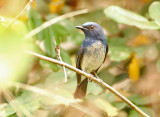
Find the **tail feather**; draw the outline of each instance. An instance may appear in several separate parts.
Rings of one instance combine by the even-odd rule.
[[[79,85],[78,84],[74,94],[74,98],[77,99],[75,98],[80,98],[81,99],[85,97],[86,95],[87,88],[88,80],[86,77]]]

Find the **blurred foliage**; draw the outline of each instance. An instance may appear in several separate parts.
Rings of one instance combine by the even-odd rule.
[[[53,36],[61,50],[61,56],[63,61],[71,65],[75,66],[76,56],[78,49],[84,38],[84,34],[75,28],[76,25],[81,25],[88,21],[98,22],[103,28],[106,35],[109,47],[109,51],[107,59],[98,74],[106,83],[114,87],[146,113],[153,117],[157,116],[160,102],[157,101],[159,97],[158,94],[149,93],[148,95],[144,92],[151,92],[152,88],[148,91],[145,87],[141,93],[137,84],[142,82],[141,87],[149,85],[153,81],[147,80],[147,76],[154,80],[154,77],[159,78],[160,70],[160,37],[159,33],[160,25],[160,2],[152,0],[138,0],[136,1],[144,4],[138,13],[137,10],[128,10],[119,6],[109,6],[105,8],[94,9],[87,13],[63,20],[52,25],[38,33],[29,39],[25,39],[25,35],[30,31],[40,26],[48,21],[68,12],[73,11],[75,8],[86,3],[86,1],[84,0],[82,4],[76,0],[34,0],[32,4],[23,15],[10,26],[8,26],[13,20],[13,18],[6,18],[4,14],[0,15],[0,79],[9,82],[12,80],[25,83],[34,87],[43,89],[53,94],[52,96],[43,94],[43,92],[33,92],[20,89],[20,91],[11,91],[17,97],[9,102],[8,103],[4,97],[1,100],[1,91],[0,94],[0,116],[5,117],[17,117],[16,112],[12,107],[11,104],[17,101],[21,104],[15,108],[21,108],[18,110],[26,116],[23,112],[27,110],[30,113],[35,117],[58,117],[62,116],[69,117],[75,116],[79,117],[86,116],[92,116],[103,117],[107,116],[128,117],[139,117],[140,115],[132,109],[125,103],[118,99],[114,94],[110,93],[100,86],[93,82],[89,82],[86,99],[75,101],[73,98],[73,94],[76,87],[76,73],[66,68],[68,83],[64,83],[64,73],[62,67],[52,63],[32,57],[26,54],[24,50],[30,50],[52,58],[57,59],[57,54],[55,51],[55,45],[53,41]],[[5,2],[0,2],[0,6],[8,4]],[[127,83],[125,82],[129,76],[131,82]],[[151,74],[147,74],[151,69],[155,72]],[[24,6],[28,3],[24,0],[22,6]],[[160,88],[157,85],[156,89],[158,93]],[[155,103],[157,103],[156,108],[152,108]],[[148,81],[148,84],[144,84],[144,81]],[[151,98],[155,96],[155,100]],[[5,10],[6,7],[1,7]],[[134,6],[135,9],[138,6]],[[41,113],[38,116],[37,113]]]

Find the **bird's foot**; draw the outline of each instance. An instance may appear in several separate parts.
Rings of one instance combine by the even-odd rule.
[[[99,78],[99,81],[102,86],[103,80]]]
[[[91,83],[94,76],[91,74],[90,75],[90,79],[88,79],[89,83],[90,81]]]

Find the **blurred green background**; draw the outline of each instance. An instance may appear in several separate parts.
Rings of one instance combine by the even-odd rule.
[[[64,84],[64,74],[63,67],[57,65],[34,57],[25,52],[26,50],[34,52],[56,59],[58,59],[55,50],[55,45],[53,41],[53,36],[60,48],[62,60],[70,65],[75,66],[77,52],[84,38],[83,33],[75,28],[75,26],[80,25],[86,22],[91,21],[99,23],[103,27],[109,46],[109,52],[106,60],[100,69],[98,75],[105,82],[113,87],[130,100],[150,116],[155,117],[159,117],[160,101],[160,35],[159,31],[160,27],[160,2],[157,0],[96,0],[33,0],[32,4],[28,7],[20,17],[13,22],[14,18],[22,11],[24,7],[28,4],[29,0],[1,0],[0,3],[0,117],[26,117],[30,116],[37,117],[88,117],[92,116],[101,117],[140,117],[140,115],[132,109],[130,107],[107,90],[93,82],[89,83],[86,99],[82,100],[73,100],[73,94],[76,87],[76,73],[66,68],[68,82]],[[49,26],[32,37],[26,38],[29,32],[47,22],[64,14],[81,9],[88,9],[88,12],[68,18]]]

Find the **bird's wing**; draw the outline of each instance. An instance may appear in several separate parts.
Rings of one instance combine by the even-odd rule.
[[[105,57],[103,63],[105,62],[109,48],[108,47],[108,43],[106,47],[106,52]],[[96,72],[97,74],[98,70],[101,66],[99,68],[95,70],[95,74]],[[94,73],[90,73],[93,74],[94,76]]]
[[[79,50],[77,58],[76,67],[77,68],[81,70],[81,63],[83,56],[84,50],[83,45],[82,45]],[[79,85],[81,81],[81,75],[77,73],[76,72],[77,80],[77,85]]]
[[[109,50],[108,45],[107,43],[106,50],[105,58],[103,62],[104,64],[105,61]]]

